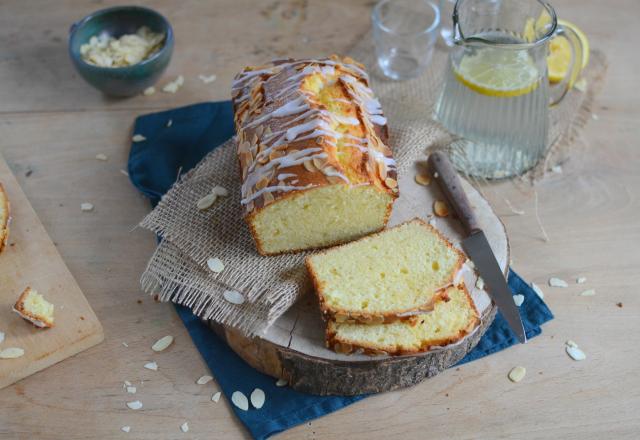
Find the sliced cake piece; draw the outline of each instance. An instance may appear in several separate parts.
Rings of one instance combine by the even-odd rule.
[[[461,286],[448,288],[447,292],[449,300],[437,302],[432,312],[421,315],[416,325],[401,321],[397,321],[392,323],[371,325],[328,322],[326,337],[327,346],[337,352],[347,354],[361,349],[365,354],[376,355],[386,354],[395,355],[410,354],[429,350],[434,347],[443,346],[457,342],[470,333],[479,325],[480,321],[478,314],[472,299],[462,284]]]
[[[333,319],[339,322],[355,321],[365,323],[391,322],[398,319],[407,319],[416,314],[432,310],[435,302],[446,296],[445,288],[452,285],[456,274],[465,261],[465,255],[459,251],[435,229],[419,218],[350,243],[307,257],[306,263],[319,298],[321,310],[326,319]]]
[[[13,310],[26,320],[30,322],[37,327],[44,328],[54,327],[54,305],[45,300],[43,296],[33,289],[29,287],[27,287],[20,296],[14,306]]]
[[[8,199],[1,183],[0,184],[0,251],[1,253],[7,243],[9,232],[9,220],[10,216],[9,205]]]

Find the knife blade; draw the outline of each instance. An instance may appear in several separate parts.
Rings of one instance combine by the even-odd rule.
[[[526,335],[519,311],[513,299],[513,295],[507,283],[486,237],[480,226],[463,189],[459,178],[447,156],[441,152],[431,153],[428,160],[434,176],[438,182],[444,194],[456,212],[465,229],[467,236],[461,243],[463,248],[474,264],[480,276],[484,281],[486,289],[507,322],[521,343],[526,343]]]

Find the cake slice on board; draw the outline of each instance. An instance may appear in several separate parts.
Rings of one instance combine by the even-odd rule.
[[[7,243],[9,232],[9,218],[10,220],[9,202],[1,182],[0,184],[0,251],[1,253]]]
[[[457,342],[472,332],[480,324],[480,318],[472,299],[464,286],[460,285],[448,288],[447,293],[448,301],[440,301],[436,303],[432,312],[421,315],[416,325],[401,321],[385,324],[370,325],[360,324],[339,323],[332,321],[327,323],[326,342],[328,347],[340,353],[348,354],[361,349],[365,354],[376,355],[388,354],[393,355],[411,354],[430,350],[435,347],[448,345]]]
[[[306,263],[319,299],[321,311],[326,319],[341,322],[354,322],[374,324],[399,320],[410,320],[415,324],[417,315],[432,310],[436,302],[447,297],[447,287],[452,285],[466,258],[464,254],[458,250],[434,228],[419,218],[345,245],[339,246],[307,257]]]

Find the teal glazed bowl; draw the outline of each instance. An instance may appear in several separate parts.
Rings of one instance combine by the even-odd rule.
[[[174,40],[172,27],[166,19],[160,14],[151,9],[137,6],[123,6],[99,10],[72,24],[69,36],[69,54],[76,69],[79,73],[89,84],[108,95],[124,97],[138,94],[155,83],[169,64],[173,52]],[[162,47],[148,58],[134,65],[125,67],[100,67],[86,62],[81,58],[80,47],[87,42],[93,36],[105,34],[118,38],[125,34],[134,34],[141,26],[146,26],[154,32],[165,34],[165,39]]]

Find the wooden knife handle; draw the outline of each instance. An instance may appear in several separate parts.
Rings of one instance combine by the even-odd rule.
[[[444,194],[456,212],[468,235],[481,230],[479,224],[467,197],[462,187],[461,181],[446,154],[440,151],[429,154],[428,162],[434,176],[438,182]]]

